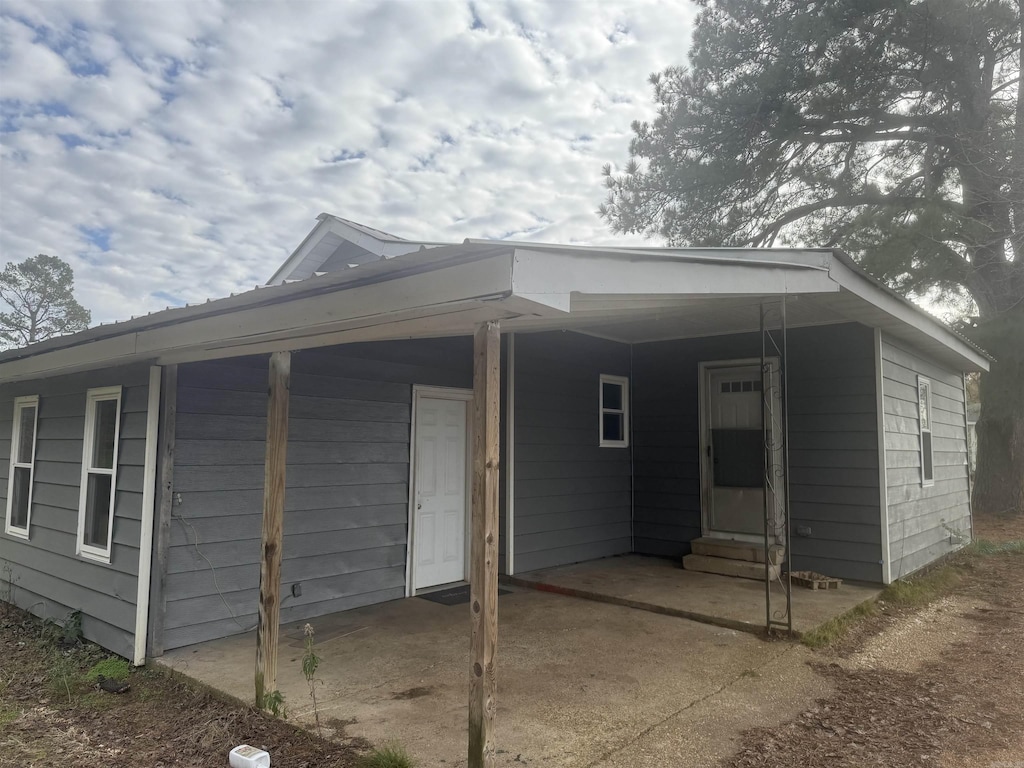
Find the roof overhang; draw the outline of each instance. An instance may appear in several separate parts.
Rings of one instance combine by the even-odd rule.
[[[366,341],[469,334],[481,321],[502,319],[504,329],[524,332],[559,329],[588,331],[629,342],[756,330],[759,304],[783,297],[797,299],[794,325],[857,321],[907,341],[959,370],[987,370],[985,355],[937,321],[880,286],[832,251],[756,250],[692,250],[682,251],[579,248],[485,241],[438,247],[363,264],[356,268],[262,289],[205,304],[165,311],[0,354],[0,381],[15,381],[138,362],[168,364]]]
[[[337,253],[346,246],[358,253],[365,254],[364,258],[356,257],[355,262],[364,263],[369,259],[388,259],[425,249],[445,245],[444,243],[421,241],[411,241],[326,213],[320,213],[317,224],[269,279],[266,285],[279,285],[288,280],[304,280],[314,275]]]

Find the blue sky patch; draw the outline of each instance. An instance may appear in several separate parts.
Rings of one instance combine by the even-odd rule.
[[[161,291],[155,291],[150,294],[152,297],[170,307],[182,306],[186,303],[184,299],[168,292],[160,290]]]
[[[89,227],[81,225],[77,228],[91,244],[103,252],[110,251],[110,239],[112,232],[110,228],[102,227]]]

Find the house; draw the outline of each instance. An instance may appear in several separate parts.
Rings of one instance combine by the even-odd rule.
[[[454,244],[412,242],[326,214],[264,288],[199,305],[170,309],[0,354],[0,550],[7,600],[55,620],[80,609],[84,636],[137,662],[171,649],[252,629],[258,622],[268,430],[268,357],[290,352],[280,614],[288,622],[402,597],[467,578],[474,332],[495,320],[500,325],[500,467],[498,569],[505,576],[625,553],[689,559],[689,566],[715,571],[732,546],[764,547],[776,566],[887,584],[960,547],[971,538],[964,372],[988,370],[985,352],[864,274],[844,253],[830,249],[688,249],[587,247],[477,240]]]

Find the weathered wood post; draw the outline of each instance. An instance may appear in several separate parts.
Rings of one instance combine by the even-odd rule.
[[[497,636],[499,448],[500,395],[500,329],[497,320],[481,324],[476,330],[474,340],[473,458],[471,532],[471,670],[469,712],[468,760],[469,768],[493,768],[495,755],[493,728],[496,706],[496,674],[494,660]]]
[[[269,362],[269,378],[266,444],[259,597],[259,618],[256,641],[255,702],[257,708],[265,709],[265,696],[277,689],[276,680],[280,609],[280,578],[283,532],[290,377],[290,351],[272,352]]]

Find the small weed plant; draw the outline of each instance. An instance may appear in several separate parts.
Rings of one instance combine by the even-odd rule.
[[[54,693],[66,695],[68,706],[73,703],[72,686],[77,684],[79,670],[77,660],[64,652],[58,650],[53,653],[47,672],[48,683]]]
[[[263,693],[262,709],[269,712],[275,717],[280,717],[287,720],[287,709],[284,696],[279,690],[273,690],[275,691]]]
[[[357,764],[359,768],[414,768],[415,764],[404,748],[396,744],[388,744],[377,748],[362,757]]]
[[[318,736],[323,737],[320,720],[316,692],[317,686],[322,684],[322,680],[316,679],[316,673],[321,661],[320,657],[314,651],[314,639],[315,631],[312,625],[308,623],[303,627],[304,641],[304,650],[301,665],[303,675],[307,682],[313,706],[316,727]]]

